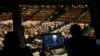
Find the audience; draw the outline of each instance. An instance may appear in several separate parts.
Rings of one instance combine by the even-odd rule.
[[[89,55],[87,56],[94,55],[96,50],[95,47],[96,49],[96,44],[94,43],[96,43],[95,39],[91,38],[93,37],[87,36],[82,36],[83,32],[80,26],[76,24],[73,24],[75,25],[70,24],[66,25],[65,26],[60,28],[61,29],[58,29],[57,28],[63,24],[63,22],[56,21],[46,22],[45,22],[40,25],[39,24],[40,21],[31,21],[33,22],[29,22],[28,25],[26,21],[26,23],[24,22],[22,23],[25,28],[25,32],[24,33],[27,43],[35,45],[38,45],[34,43],[39,43],[38,41],[34,41],[34,40],[39,38],[40,36],[41,35],[45,33],[51,33],[49,32],[54,30],[55,30],[56,31],[53,32],[60,33],[62,33],[64,39],[64,43],[69,56],[74,56],[72,55],[77,56],[82,56]],[[19,47],[20,42],[18,37],[19,37],[16,32],[10,32],[13,30],[11,29],[12,27],[8,28],[7,30],[7,28],[3,28],[5,34],[6,34],[4,38],[5,38],[3,51],[2,52],[3,56],[5,56],[9,54],[10,55],[14,55],[12,54],[13,53],[14,53],[18,55],[21,54],[19,55],[24,55],[23,52],[24,54],[25,52],[25,56],[29,55],[31,56],[30,50],[29,52],[27,49],[26,49]],[[2,27],[11,25],[12,24],[6,25],[4,25],[3,23]],[[70,33],[68,35],[69,29],[70,28]],[[72,26],[71,27],[69,26],[72,25]],[[83,30],[85,29],[86,31],[85,27]],[[10,41],[8,40],[9,38],[10,40]],[[55,29],[57,29],[58,30],[56,30]],[[13,38],[13,42],[12,40]],[[41,40],[40,38],[39,40]],[[9,52],[12,52],[12,53],[11,53]],[[6,54],[4,53],[8,53]],[[18,51],[20,52],[17,52]]]

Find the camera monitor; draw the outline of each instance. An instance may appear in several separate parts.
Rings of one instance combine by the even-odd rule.
[[[52,48],[63,46],[63,42],[62,37],[60,33],[55,33],[53,34],[44,34],[43,37],[43,47],[45,48],[49,48],[47,47]]]

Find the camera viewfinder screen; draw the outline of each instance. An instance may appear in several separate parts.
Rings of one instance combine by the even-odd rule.
[[[42,37],[44,37],[44,46],[45,48],[50,47],[54,47],[52,48],[57,47],[64,45],[63,44],[62,38],[61,34],[46,34]]]

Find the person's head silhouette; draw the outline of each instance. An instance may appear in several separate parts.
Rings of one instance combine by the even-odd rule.
[[[53,41],[57,41],[57,36],[55,35],[51,36],[53,37]]]
[[[5,35],[4,39],[5,37],[4,46],[10,48],[19,47],[20,41],[18,33],[13,31],[14,32],[9,32]]]
[[[71,25],[70,30],[71,35],[73,36],[77,36],[82,35],[82,31],[80,26],[76,24],[72,24],[74,25]]]

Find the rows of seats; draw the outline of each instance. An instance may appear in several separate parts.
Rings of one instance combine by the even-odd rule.
[[[72,8],[74,7],[70,8],[67,10],[65,10],[67,11],[58,18],[56,19],[59,21],[66,21],[71,23],[72,21],[73,23],[74,18],[79,16],[83,10],[83,8],[82,7],[78,8]],[[90,18],[91,20],[90,15],[89,10],[85,12],[85,15],[81,18],[82,19],[77,22],[84,22],[85,23],[90,22]]]
[[[39,8],[38,6],[34,5],[23,5],[22,4],[21,9],[20,11],[22,16],[25,16],[30,15],[36,12]]]
[[[48,8],[50,9],[42,8],[43,9],[39,12],[35,14],[37,15],[33,15],[35,16],[31,19],[34,20],[43,20],[53,13],[55,10],[54,8]]]
[[[49,16],[57,10],[57,8],[59,8],[61,5],[58,5],[58,6],[57,5],[21,5],[20,7],[21,7],[20,13],[21,13],[21,18],[23,21],[24,19],[28,19],[29,20],[31,19],[31,20],[38,20],[39,21],[40,20],[40,21],[43,20]],[[83,7],[82,6],[74,6],[73,4],[72,7],[69,7],[68,10],[67,9],[65,13],[63,13],[62,15],[57,18],[57,21],[67,21],[67,22],[73,22],[74,17],[76,17],[79,16],[83,10]],[[11,13],[3,13],[0,15],[0,22],[3,19],[3,20],[6,20],[6,19],[12,19],[12,14]],[[81,20],[79,20],[79,22],[90,22],[90,13],[89,13],[89,9],[82,18]],[[40,11],[38,11],[41,8],[41,10]],[[33,15],[33,17],[29,17]],[[36,13],[35,15],[32,14]],[[37,12],[38,11],[38,12]],[[36,12],[37,12],[37,13]]]
[[[85,12],[85,15],[77,22],[87,23],[91,23],[91,20],[89,19],[91,19],[89,10]]]
[[[0,16],[0,21],[2,21],[12,19],[12,13],[2,13]]]

